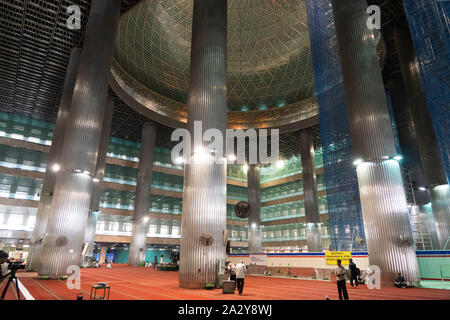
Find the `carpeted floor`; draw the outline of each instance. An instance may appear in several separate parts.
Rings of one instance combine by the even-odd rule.
[[[331,300],[338,299],[338,295],[335,283],[323,281],[255,276],[246,276],[243,296],[235,295],[223,295],[221,290],[194,290],[182,289],[178,287],[178,272],[169,272],[157,271],[151,268],[141,268],[116,265],[111,269],[82,269],[80,290],[68,290],[65,281],[47,280],[41,280],[31,277],[18,277],[35,300],[75,300],[78,294],[82,293],[84,299],[89,299],[90,290],[92,285],[99,282],[106,282],[111,286],[110,300],[324,300],[326,294]],[[450,300],[450,290],[444,290],[417,288],[400,289],[394,288],[389,288],[378,290],[369,290],[366,286],[352,287],[347,284],[350,300],[425,300],[430,299],[443,300]],[[13,293],[9,291],[7,299],[14,299]]]

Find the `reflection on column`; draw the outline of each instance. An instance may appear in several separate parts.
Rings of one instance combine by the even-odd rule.
[[[91,198],[90,207],[88,218],[85,231],[85,244],[88,244],[88,248],[84,254],[84,263],[87,263],[92,255],[94,247],[95,234],[99,210],[99,205],[100,199],[103,189],[103,180],[105,168],[106,156],[109,144],[114,101],[111,97],[108,97],[105,107],[105,111],[103,119],[102,130],[96,166],[94,184]]]
[[[381,73],[379,66],[373,32],[367,26],[367,0],[345,1],[333,0],[332,5],[343,73],[352,140],[353,152],[357,174],[370,264],[379,266],[381,270],[381,281],[383,286],[391,286],[396,273],[401,271],[407,280],[417,284],[419,279],[418,267],[409,219],[409,213],[399,163],[392,159],[397,156],[395,143],[391,125]]]
[[[86,224],[88,216],[92,190],[102,129],[102,125],[108,86],[108,78],[120,10],[120,0],[96,0],[91,3],[88,25],[86,29],[83,48],[80,57],[76,83],[74,89],[69,116],[64,137],[60,171],[56,179],[52,204],[52,212],[48,222],[46,236],[44,240],[41,258],[41,265],[38,274],[58,278],[62,275],[66,275],[68,266],[81,264],[81,254]]]
[[[152,180],[154,151],[156,134],[156,126],[152,123],[149,122],[144,124],[142,132],[141,147],[139,160],[138,175],[136,190],[134,212],[134,217],[132,235],[130,247],[129,262],[129,266],[137,266],[145,259],[146,247],[146,224],[148,217],[150,202]]]
[[[322,247],[321,230],[320,217],[318,203],[317,186],[314,159],[314,151],[312,131],[312,128],[307,128],[300,131],[300,147],[303,183],[304,202],[306,223],[306,233],[308,252],[322,252]]]
[[[212,128],[219,130],[225,136],[227,113],[227,0],[196,0],[194,3],[191,53],[190,86],[188,104],[188,129],[194,140],[192,147],[193,154],[186,155],[186,160],[192,160],[190,164],[185,164],[183,202],[182,229],[180,256],[179,285],[183,288],[204,288],[205,283],[216,283],[217,266],[220,260],[225,258],[224,232],[226,228],[226,164],[217,164],[214,160],[214,156],[205,150],[198,132],[194,136],[194,121],[201,121],[203,132]]]
[[[411,108],[412,117],[417,134],[416,137],[426,178],[428,184],[431,202],[439,240],[440,248],[443,248],[448,239],[450,226],[450,199],[446,191],[449,188],[436,135],[432,121],[428,109],[426,97],[420,76],[419,64],[415,55],[414,47],[408,27],[405,21],[401,21],[394,29],[394,38],[401,66],[403,79],[408,97],[408,101]]]
[[[250,214],[248,218],[248,253],[259,253],[262,251],[261,240],[261,213],[260,190],[260,176],[259,167],[255,164],[249,164],[247,173],[248,185],[248,201],[250,208]]]
[[[35,225],[31,240],[28,269],[39,270],[42,244],[46,230],[51,208],[51,204],[56,177],[60,167],[61,154],[63,146],[64,136],[66,126],[69,115],[70,106],[76,79],[76,75],[81,49],[75,47],[71,53],[64,84],[57,117],[53,133],[52,143],[48,157],[47,166],[39,201]]]

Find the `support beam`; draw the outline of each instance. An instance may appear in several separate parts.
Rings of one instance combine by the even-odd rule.
[[[146,219],[150,215],[149,211],[150,203],[153,168],[153,163],[156,133],[156,126],[152,123],[148,122],[143,125],[142,134],[140,155],[139,160],[138,175],[135,198],[134,212],[133,227],[130,247],[129,260],[129,266],[138,266],[140,262],[145,260],[146,246]]]
[[[69,116],[70,107],[76,79],[76,75],[81,49],[75,48],[72,50],[67,70],[61,98],[55,126],[54,128],[52,142],[48,156],[47,166],[39,201],[34,229],[32,234],[30,250],[28,262],[28,268],[35,270],[39,270],[41,252],[44,238],[50,213],[52,199],[57,173],[57,166],[60,166],[62,147],[63,149],[64,135],[67,124],[67,120]]]
[[[249,164],[247,173],[248,185],[248,201],[250,208],[250,214],[248,218],[248,253],[258,253],[262,252],[261,223],[261,210],[260,187],[260,171],[258,165],[254,164]]]
[[[78,72],[70,109],[70,113],[65,132],[61,161],[61,169],[56,179],[51,210],[41,256],[41,263],[38,274],[58,278],[62,275],[66,275],[68,266],[81,264],[81,253],[91,197],[101,136],[103,118],[108,86],[108,78],[114,42],[117,29],[120,11],[120,0],[93,0],[91,5],[88,23],[86,29],[83,48],[80,56]]]
[[[306,233],[308,252],[322,252],[321,226],[320,221],[320,216],[318,202],[317,182],[315,173],[314,152],[312,130],[311,128],[307,128],[300,131],[299,135],[300,141],[300,148],[303,182],[303,187],[304,201],[306,224],[307,224]]]
[[[183,288],[204,288],[206,283],[216,283],[218,261],[225,258],[224,232],[226,228],[226,164],[215,164],[212,154],[205,154],[205,161],[200,161],[199,149],[207,146],[202,144],[201,137],[196,136],[192,145],[192,154],[186,155],[187,159],[192,159],[192,163],[185,165],[182,225],[180,256],[179,285]],[[188,119],[187,128],[194,139],[194,121],[202,121],[203,132],[211,128],[219,129],[225,137],[227,116],[227,0],[196,0],[194,3],[191,54],[190,85],[188,104]],[[203,245],[200,237],[210,235],[214,241],[209,245]]]
[[[403,21],[394,26],[394,39],[401,66],[402,74],[411,110],[412,117],[417,134],[416,136],[423,167],[428,185],[434,218],[441,250],[448,241],[450,234],[450,189],[444,169],[442,158],[436,135],[427,105],[427,101],[420,75],[420,71],[408,25]]]
[[[84,242],[88,244],[88,248],[83,258],[83,263],[86,264],[92,255],[94,248],[94,244],[95,234],[99,210],[99,205],[100,199],[103,189],[103,180],[106,160],[106,156],[109,144],[114,103],[113,98],[109,97],[107,98],[103,119],[101,136],[95,172],[95,179],[92,193],[88,218],[85,231],[85,237]]]
[[[417,284],[419,280],[418,266],[412,235],[405,193],[399,163],[389,158],[396,156],[396,148],[378,59],[373,31],[367,27],[368,15],[366,11],[368,7],[366,0],[345,1],[341,0],[332,0],[332,5],[342,69],[354,156],[358,180],[365,231],[370,264],[379,266],[381,273],[381,285],[391,286],[396,273],[401,271],[407,280]]]

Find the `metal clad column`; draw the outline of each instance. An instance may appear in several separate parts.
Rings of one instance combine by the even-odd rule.
[[[417,133],[413,122],[405,88],[402,79],[397,77],[389,80],[387,84],[391,98],[398,134],[403,156],[403,162],[409,169],[411,177],[415,184],[414,193],[415,206],[411,207],[415,215],[419,214],[427,217],[429,224],[426,228],[429,230],[432,244],[432,249],[438,249],[440,246],[433,217],[428,214],[430,199],[428,192],[419,188],[427,185],[426,179],[421,160],[417,139]]]
[[[92,2],[77,74],[77,78],[73,94],[69,117],[64,138],[61,163],[61,170],[56,179],[52,204],[52,213],[47,226],[47,233],[43,245],[39,275],[47,275],[55,278],[66,274],[68,265],[80,265],[81,259],[81,253],[93,185],[93,177],[95,173],[102,129],[102,125],[108,85],[107,84],[114,42],[118,24],[120,6],[121,0],[96,0]]]
[[[134,210],[134,218],[131,242],[130,244],[129,265],[132,266],[138,266],[140,262],[145,259],[146,247],[146,221],[143,220],[149,215],[149,207],[150,201],[152,180],[154,151],[156,134],[156,126],[152,123],[148,122],[143,125],[142,134],[140,155],[139,159],[138,176],[136,190]]]
[[[114,103],[114,98],[108,97],[105,107],[105,111],[103,119],[101,138],[99,148],[95,173],[96,180],[93,187],[91,198],[90,207],[85,233],[85,237],[84,242],[89,244],[85,257],[89,258],[93,252],[94,246],[93,246],[99,210],[99,205],[100,199],[103,189],[103,180],[105,168],[106,156],[109,144]]]
[[[216,283],[217,260],[225,258],[224,231],[226,227],[226,164],[215,164],[210,155],[204,156],[204,161],[200,161],[203,156],[199,154],[199,150],[202,146],[201,137],[195,137],[199,139],[192,144],[192,155],[186,155],[193,160],[191,164],[185,164],[181,245],[180,250],[179,286],[183,288],[204,288],[205,283]],[[190,87],[188,103],[188,128],[194,140],[194,121],[202,121],[203,132],[210,128],[215,128],[221,131],[225,137],[226,132],[227,108],[227,0],[194,0],[192,36],[190,77]],[[210,246],[202,245],[200,239],[201,235],[212,235],[213,242]],[[204,163],[193,163],[196,161]]]
[[[40,263],[40,258],[42,247],[42,240],[46,231],[48,220],[50,214],[52,197],[57,173],[53,168],[55,164],[60,165],[61,155],[64,139],[64,135],[68,117],[76,79],[76,75],[81,49],[77,48],[73,48],[71,54],[67,70],[55,126],[53,133],[53,138],[48,157],[47,166],[42,188],[36,217],[36,221],[32,235],[29,262],[28,268],[38,270]]]
[[[261,213],[260,190],[260,184],[259,167],[255,164],[249,164],[247,173],[248,185],[248,202],[250,206],[250,214],[248,218],[248,253],[258,253],[262,252],[261,237]]]
[[[306,224],[307,222],[306,232],[308,252],[322,252],[322,244],[321,233],[320,216],[318,202],[317,187],[314,158],[314,151],[312,131],[311,128],[300,130],[299,139],[300,137],[300,149],[302,170],[303,182],[303,188],[305,212]]]
[[[400,168],[398,161],[385,159],[396,155],[396,149],[375,44],[373,33],[367,26],[368,15],[366,11],[368,7],[366,0],[333,0],[332,4],[344,80],[354,155],[361,163],[356,167],[370,264],[380,266],[382,285],[391,286],[396,273],[401,271],[407,280],[417,284],[419,279],[418,267],[409,219],[409,215]]]
[[[416,136],[423,167],[428,184],[434,217],[436,223],[437,233],[441,249],[447,243],[450,233],[450,189],[448,184],[434,127],[428,110],[426,96],[421,82],[419,64],[415,55],[415,51],[407,23],[406,22],[397,24],[394,29],[394,39],[401,66],[402,74],[411,110],[412,117],[417,134]]]

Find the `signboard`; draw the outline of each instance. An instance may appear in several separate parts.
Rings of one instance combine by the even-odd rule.
[[[250,265],[266,266],[267,264],[267,254],[249,254],[250,261]]]
[[[351,257],[351,252],[349,251],[327,251],[329,252],[325,252],[325,257],[327,266],[328,265],[337,265],[337,260],[341,260],[341,264],[343,265],[347,265],[349,264],[349,260]]]

